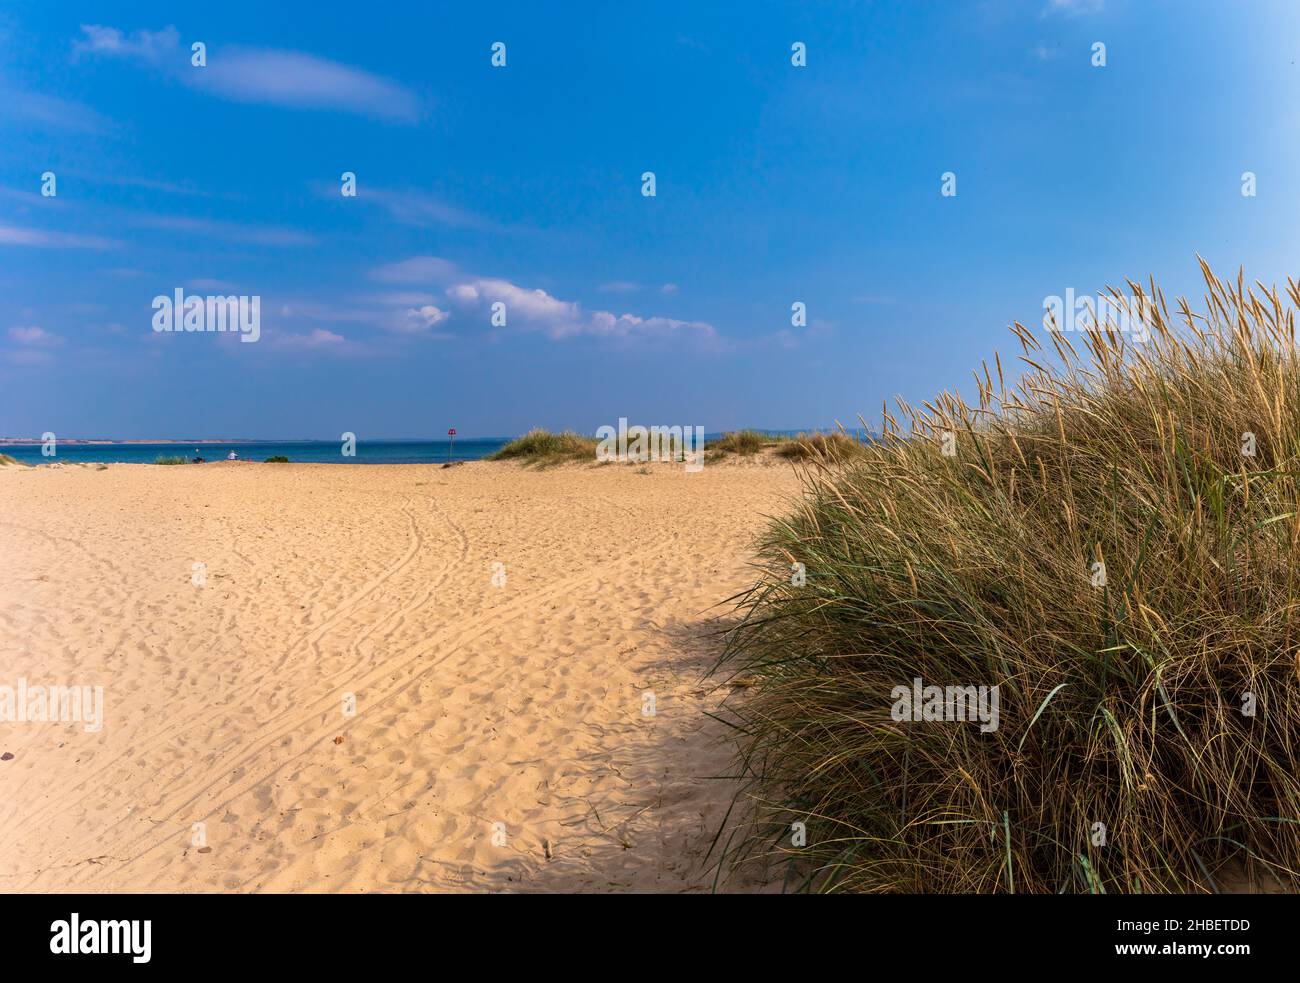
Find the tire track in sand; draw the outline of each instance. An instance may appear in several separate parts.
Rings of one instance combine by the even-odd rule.
[[[219,704],[196,716],[171,721],[141,745],[133,745],[105,760],[103,765],[87,775],[64,794],[43,802],[0,835],[0,846],[7,846],[52,812],[73,807],[92,793],[88,785],[111,769],[118,766],[129,753],[137,758],[150,754],[182,733],[210,723],[227,709],[228,704]],[[277,667],[283,666],[291,654],[305,643],[314,647],[328,631],[351,614],[377,589],[408,566],[420,552],[423,544],[412,509],[404,506],[402,510],[410,524],[411,538],[407,551],[395,562],[353,594],[325,620],[295,641],[277,663]],[[253,681],[250,696],[260,695],[263,690],[258,684],[267,678],[274,679],[275,673],[264,673]],[[52,539],[57,538],[36,530],[31,530]],[[308,601],[317,595],[308,595]],[[267,722],[278,719],[283,713]]]

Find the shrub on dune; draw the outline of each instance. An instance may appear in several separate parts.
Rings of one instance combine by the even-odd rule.
[[[716,441],[709,445],[708,450],[713,454],[719,456],[729,454],[748,456],[758,453],[778,442],[774,437],[752,429],[726,432]]]
[[[801,462],[818,461],[841,461],[862,454],[863,444],[842,432],[837,431],[826,434],[818,433],[809,435],[803,434],[781,444],[776,451],[777,455],[788,460]]]
[[[1240,864],[1253,881],[1300,871],[1300,566],[1300,362],[1293,333],[1300,288],[1290,281],[1286,293],[1218,281],[1204,264],[1207,313],[1193,315],[1185,300],[1172,317],[1159,294],[1129,283],[1135,295],[1158,300],[1145,345],[1114,332],[1051,333],[1054,357],[1017,324],[1028,372],[1013,390],[984,365],[975,406],[950,393],[918,409],[885,416],[882,438],[842,464],[807,468],[801,504],[765,534],[762,579],[744,595],[723,665],[755,681],[734,709],[747,741],[742,761],[757,814],[750,839],[731,858],[780,855],[807,889],[867,891],[1150,892],[1216,890],[1225,865]],[[942,719],[914,719],[902,697],[920,685],[998,687],[997,727]],[[791,847],[791,823],[806,823],[807,846]]]
[[[511,441],[490,456],[488,460],[517,460],[530,464],[552,464],[570,461],[595,460],[597,440],[568,431],[558,434],[536,427],[524,435]]]
[[[154,465],[183,465],[189,463],[187,459],[183,456],[170,456],[160,455],[155,458]]]

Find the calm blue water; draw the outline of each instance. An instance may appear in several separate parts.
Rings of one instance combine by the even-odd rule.
[[[191,460],[198,454],[208,461],[225,460],[232,449],[242,459],[262,461],[271,456],[286,456],[291,462],[360,464],[438,463],[450,460],[480,460],[503,446],[510,438],[457,438],[452,449],[446,439],[430,441],[357,440],[355,457],[342,457],[340,441],[233,441],[222,443],[187,444],[177,443],[105,444],[96,445],[59,443],[55,458],[41,456],[41,445],[0,445],[0,451],[26,464],[44,464],[59,461],[70,463],[153,463],[157,457],[183,456]]]
[[[56,457],[43,457],[40,444],[0,444],[0,451],[26,464],[73,463],[153,463],[157,457],[183,456],[192,460],[198,454],[208,461],[225,460],[232,449],[242,459],[262,461],[271,456],[283,456],[296,463],[390,464],[413,463],[440,463],[449,460],[480,460],[502,447],[512,438],[458,438],[450,448],[447,440],[357,440],[355,457],[342,457],[340,441],[232,441],[221,443],[192,444],[180,443],[84,444],[58,443]],[[790,436],[818,428],[805,428],[801,430],[767,430],[761,431],[776,436]],[[721,434],[705,434],[706,447]],[[861,435],[850,429],[849,434]]]

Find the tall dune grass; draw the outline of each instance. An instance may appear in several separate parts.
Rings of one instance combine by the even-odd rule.
[[[972,406],[954,393],[883,417],[882,438],[839,466],[816,462],[805,470],[802,502],[765,534],[760,581],[743,596],[722,667],[752,680],[733,710],[747,738],[741,763],[756,816],[747,841],[721,844],[731,862],[778,859],[795,887],[826,891],[1119,892],[1213,891],[1226,868],[1290,884],[1300,864],[1300,570],[1295,562],[1300,534],[1300,365],[1293,331],[1300,290],[1221,282],[1201,263],[1208,290],[1204,314],[1180,300],[1172,316],[1160,292],[1129,282],[1132,295],[1155,301],[1151,338],[1144,346],[1114,332],[1032,334],[1017,323],[1025,375],[1009,389],[1000,359],[976,374],[978,398]],[[986,734],[974,723],[893,719],[894,689],[919,677],[928,685],[998,685],[1001,723]],[[806,823],[807,845],[793,846],[791,823]]]

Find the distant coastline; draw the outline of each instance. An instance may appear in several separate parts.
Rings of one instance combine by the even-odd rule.
[[[56,438],[59,445],[213,445],[236,444],[240,445],[269,444],[339,444],[337,438],[309,438],[305,437],[275,438],[224,437],[216,438],[138,438],[126,439],[95,437],[60,437]],[[743,428],[774,436],[792,436],[803,433],[828,432],[837,429],[834,425],[785,429]],[[382,438],[371,438],[372,443],[394,444],[401,443],[447,443],[447,437]],[[0,446],[16,446],[43,445],[43,437],[0,437]],[[456,441],[507,441],[516,436],[490,435],[486,436],[458,436]],[[706,440],[717,440],[725,431],[706,433]],[[860,428],[848,428],[851,434],[860,432]]]
[[[355,441],[354,454],[346,455],[341,440],[300,439],[296,440],[268,440],[247,438],[213,439],[112,440],[101,438],[58,438],[52,455],[45,453],[46,445],[40,438],[0,438],[0,450],[24,464],[34,465],[58,463],[123,464],[154,464],[158,458],[201,458],[205,461],[225,460],[232,450],[240,460],[263,461],[269,457],[286,458],[292,463],[365,464],[415,464],[483,460],[504,446],[514,437],[464,437],[457,435],[454,442],[445,437],[434,439],[367,439],[360,437]],[[830,431],[834,427],[764,431],[771,436],[786,437],[817,430]],[[721,433],[705,434],[705,447],[722,437]]]
[[[126,439],[92,438],[70,438],[58,437],[58,445],[148,445],[152,446],[175,445],[202,445],[225,444],[251,445],[256,444],[337,444],[337,440],[314,438],[278,438],[274,439],[252,438],[189,438]],[[43,438],[2,437],[0,441],[0,446],[19,446],[40,445],[44,443]],[[379,438],[380,443],[419,443],[430,442],[428,438]],[[509,440],[504,437],[487,437],[483,438],[463,438],[471,440],[492,439]]]

